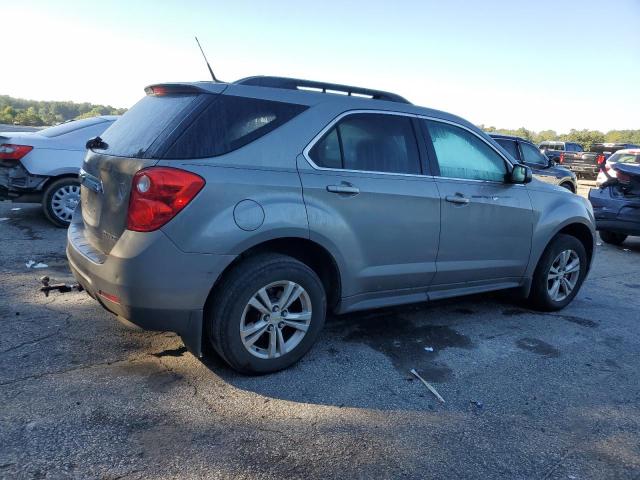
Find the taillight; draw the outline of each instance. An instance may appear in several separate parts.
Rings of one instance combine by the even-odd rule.
[[[30,152],[33,148],[32,146],[9,144],[0,144],[0,160],[19,160],[23,158],[26,154]]]
[[[601,154],[596,157],[597,164],[601,165],[601,164],[605,163],[605,155],[603,154]]]
[[[562,163],[560,164],[564,163],[564,153],[561,153],[559,159],[559,163]]]
[[[156,230],[165,224],[181,211],[197,194],[203,187],[205,183],[204,179],[193,173],[174,168],[164,167],[151,167],[137,172],[133,178],[128,211],[127,229],[142,232],[147,232]]]

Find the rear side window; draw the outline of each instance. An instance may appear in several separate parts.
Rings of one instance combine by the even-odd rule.
[[[507,171],[505,163],[502,157],[486,143],[465,129],[445,123],[433,121],[425,121],[429,131],[435,152],[441,176],[450,178],[504,182]]]
[[[521,142],[520,145],[522,153],[522,157],[524,162],[529,164],[540,165],[548,165],[548,160],[545,156],[541,154],[539,150],[532,145],[525,143]]]
[[[281,102],[225,95],[217,95],[196,114],[194,119],[176,136],[162,156],[168,159],[180,159],[210,157],[222,155],[237,149],[261,137],[274,130],[305,110],[306,106]]]
[[[494,139],[497,143],[505,149],[515,160],[519,160],[518,150],[517,149],[517,145],[515,141],[506,139],[502,139],[498,138],[499,139]]]
[[[104,152],[111,155],[141,158],[184,159],[218,156],[239,148],[274,130],[307,108],[301,105],[234,96],[203,94],[148,95],[141,100],[101,136],[108,146]]]
[[[421,170],[417,142],[411,119],[400,115],[364,113],[348,115],[341,120],[310,150],[310,158],[320,167],[363,171],[410,174],[420,174]]]

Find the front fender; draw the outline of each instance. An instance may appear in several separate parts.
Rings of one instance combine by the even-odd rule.
[[[534,212],[534,223],[532,245],[529,262],[526,272],[526,277],[532,277],[539,260],[547,246],[556,235],[565,229],[578,225],[582,226],[590,235],[591,246],[590,250],[594,251],[596,235],[595,230],[595,221],[592,209],[586,199],[577,195],[571,195],[564,192],[559,192],[546,188],[533,187],[529,189],[532,204]]]

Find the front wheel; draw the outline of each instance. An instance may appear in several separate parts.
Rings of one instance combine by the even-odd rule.
[[[575,237],[568,235],[560,234],[550,243],[539,261],[534,274],[531,291],[528,300],[532,307],[544,311],[554,311],[562,309],[571,302],[578,292],[586,276],[588,259],[583,244]]]
[[[66,228],[70,224],[73,213],[80,200],[80,186],[79,181],[75,178],[62,178],[52,182],[45,190],[42,203],[43,211],[48,220],[57,226]]]
[[[324,325],[326,312],[326,296],[322,283],[313,270],[303,263],[285,255],[267,254],[247,259],[235,267],[215,290],[209,302],[206,324],[209,341],[218,354],[233,368],[241,373],[258,374],[273,372],[286,368],[298,361],[312,346]]]
[[[627,235],[619,233],[608,231],[600,231],[599,233],[600,237],[605,243],[619,246],[627,239]]]

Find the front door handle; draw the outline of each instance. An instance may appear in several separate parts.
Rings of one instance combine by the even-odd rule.
[[[446,196],[445,199],[448,202],[454,203],[455,204],[464,205],[469,203],[469,199],[463,196],[459,195],[453,195],[451,196]]]
[[[334,193],[354,195],[358,194],[361,191],[357,187],[350,185],[340,184],[342,185],[328,185],[326,188],[328,192]]]

